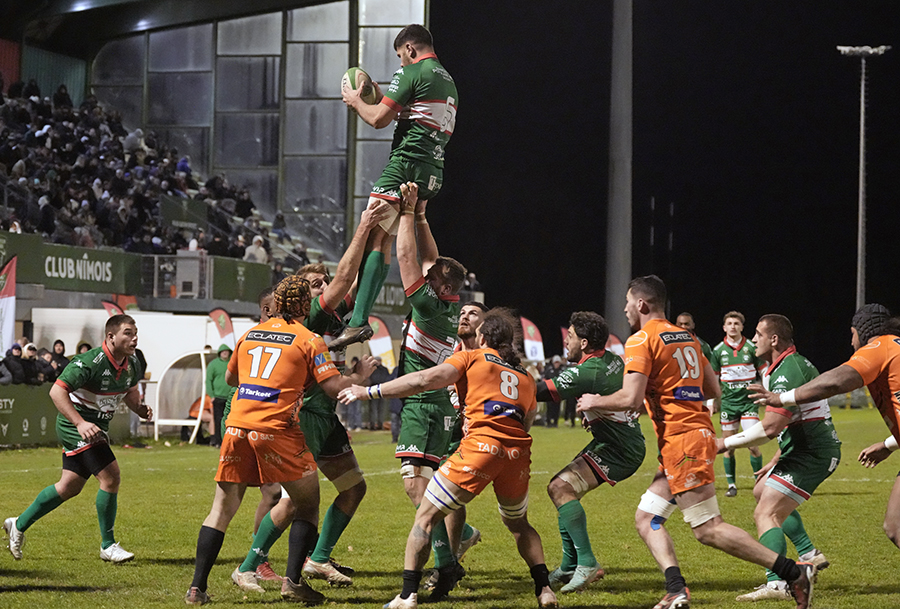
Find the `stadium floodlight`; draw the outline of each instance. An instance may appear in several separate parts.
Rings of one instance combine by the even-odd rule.
[[[836,48],[842,55],[859,58],[861,63],[860,86],[859,157],[858,200],[857,268],[856,297],[856,308],[859,309],[865,302],[865,252],[866,246],[865,223],[865,114],[866,106],[866,59],[870,57],[879,56],[892,48],[888,45],[882,45],[877,47],[865,46],[840,46]]]

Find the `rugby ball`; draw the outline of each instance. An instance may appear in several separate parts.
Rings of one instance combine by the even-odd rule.
[[[341,90],[358,90],[361,84],[363,86],[361,98],[366,104],[372,105],[377,103],[376,92],[375,88],[370,77],[365,71],[358,67],[350,67],[344,74],[341,81]]]

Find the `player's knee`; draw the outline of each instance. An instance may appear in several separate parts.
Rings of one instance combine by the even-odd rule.
[[[362,493],[365,494],[365,482],[362,471],[357,465],[339,475],[331,481],[338,493],[343,493],[362,485]]]
[[[675,510],[676,506],[674,499],[668,500],[648,490],[642,496],[635,514],[635,524],[639,531],[647,529],[651,531],[658,530],[662,527]]]
[[[566,469],[555,476],[548,485],[548,494],[557,507],[573,499],[580,499],[590,490],[590,486],[577,471],[573,471]]]
[[[401,460],[400,474],[403,479],[423,478],[429,480],[434,476],[434,468],[432,464],[424,458],[414,457],[407,457]]]
[[[528,501],[528,496],[526,495],[521,501],[514,504],[498,504],[499,511],[504,520],[504,522],[524,519],[527,513]]]

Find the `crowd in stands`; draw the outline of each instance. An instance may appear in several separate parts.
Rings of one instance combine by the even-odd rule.
[[[38,349],[27,336],[23,336],[8,349],[0,364],[0,385],[17,384],[37,385],[54,382],[62,371],[68,364],[69,360],[65,355],[65,343],[59,339],[55,341],[51,350],[44,348]],[[83,343],[79,346],[79,353],[89,349],[90,345]]]
[[[262,262],[273,260],[268,229],[261,227],[249,190],[230,184],[226,177],[217,174],[205,181],[191,168],[191,159],[161,141],[156,132],[127,131],[118,112],[105,110],[91,94],[76,108],[63,84],[51,98],[42,96],[36,81],[10,83],[6,98],[0,96],[0,191],[7,205],[0,207],[0,227],[13,232],[41,234],[47,242],[85,247],[115,247],[142,254],[172,254],[179,249],[205,249],[209,254]],[[160,200],[163,195],[206,201],[209,231],[190,232],[165,224],[160,214]],[[272,239],[291,244],[283,215],[279,214],[272,223]],[[303,246],[292,246],[292,267],[308,263]]]

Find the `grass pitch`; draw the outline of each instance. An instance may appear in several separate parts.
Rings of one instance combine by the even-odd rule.
[[[192,578],[197,533],[212,501],[217,453],[208,447],[164,446],[160,441],[147,450],[114,447],[122,469],[116,539],[137,558],[124,566],[104,563],[98,557],[100,540],[94,504],[97,482],[90,481],[82,493],[42,519],[27,532],[23,560],[15,561],[5,549],[0,554],[0,607],[36,609],[46,607],[73,609],[179,607]],[[885,507],[900,461],[897,455],[870,471],[855,462],[861,449],[887,436],[876,410],[836,410],[832,413],[843,444],[843,462],[800,511],[812,540],[833,564],[820,574],[813,605],[820,609],[894,609],[900,606],[900,554],[881,531]],[[327,595],[327,608],[376,607],[388,601],[399,591],[404,546],[414,512],[402,489],[388,431],[355,433],[354,447],[367,477],[368,495],[333,553],[336,559],[357,569],[353,587],[335,590],[318,581],[312,584]],[[559,597],[563,607],[651,608],[663,594],[663,578],[633,527],[633,513],[655,470],[655,443],[651,440],[644,465],[636,475],[611,489],[606,484],[583,499],[594,551],[608,575],[583,593]],[[435,609],[512,608],[535,606],[530,577],[498,515],[491,490],[469,505],[469,522],[482,531],[484,541],[469,552],[463,565],[469,571],[450,601],[434,605]],[[749,606],[733,599],[764,581],[763,570],[698,544],[677,512],[668,525],[696,607],[727,608]],[[545,491],[548,481],[589,441],[587,432],[562,426],[557,429],[535,428],[529,518],[542,537],[549,569],[558,565],[561,550],[555,511]],[[0,451],[0,519],[21,513],[42,488],[59,480],[59,448]],[[258,493],[251,488],[230,528],[209,584],[214,607],[253,607],[282,603],[277,590],[249,598],[230,582],[230,573],[248,551]],[[739,495],[731,500],[718,493],[724,519],[755,534],[749,458],[746,450],[738,452]],[[283,571],[288,549],[284,538],[274,546],[270,558],[276,570]],[[322,481],[323,512],[334,496],[333,486]],[[765,601],[760,607],[793,606],[790,602]],[[646,438],[654,437],[646,416],[641,418]],[[772,442],[762,448],[767,460],[776,448]],[[718,488],[726,488],[720,462]]]

